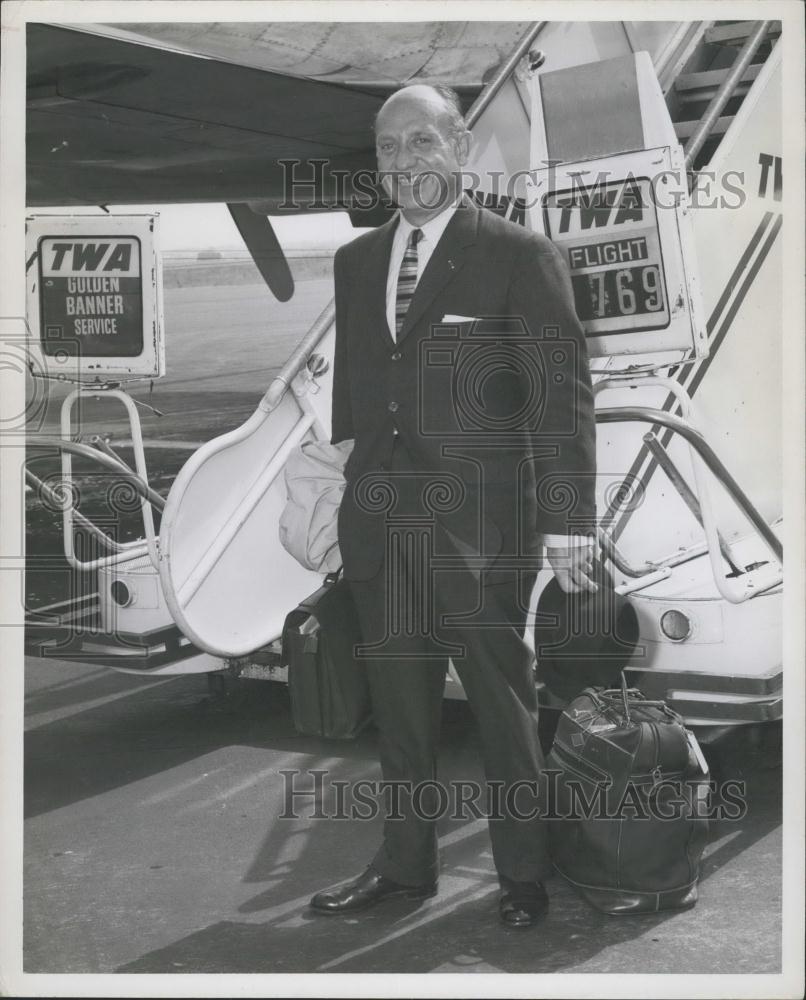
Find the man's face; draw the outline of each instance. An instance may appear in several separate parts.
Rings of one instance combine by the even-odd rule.
[[[449,115],[440,97],[426,90],[415,94],[402,93],[393,97],[381,111],[376,124],[376,151],[378,167],[385,191],[399,207],[409,222],[420,225],[432,218],[455,199],[460,190],[461,168],[466,163],[469,146],[469,134],[452,135]]]

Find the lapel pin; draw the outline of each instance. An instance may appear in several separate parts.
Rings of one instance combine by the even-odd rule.
[[[448,262],[448,265],[451,270],[455,269],[455,267],[454,263],[452,259],[448,259],[447,264]]]

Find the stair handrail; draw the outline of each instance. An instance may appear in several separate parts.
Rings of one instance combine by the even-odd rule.
[[[65,453],[92,460],[115,472],[133,488],[145,505],[150,505],[161,511],[166,501],[151,489],[147,482],[121,462],[91,446],[59,437],[33,434],[26,442],[27,451],[39,449],[58,450],[63,457]],[[96,569],[119,561],[121,552],[125,551],[128,558],[149,553],[148,541],[140,539],[125,543],[117,543],[107,538],[107,543],[115,554],[88,561],[80,561],[75,555],[72,538],[72,524],[67,515],[74,507],[70,501],[63,509],[63,531],[65,535],[65,556],[73,568],[80,570]],[[68,475],[65,480],[70,481],[72,475]]]
[[[61,439],[66,442],[72,439],[72,410],[75,403],[89,395],[118,400],[127,412],[137,478],[148,487],[148,476],[142,432],[138,410],[134,400],[124,391],[115,387],[106,387],[98,389],[84,385],[80,385],[65,397],[61,404],[60,415]],[[149,494],[141,499],[141,511],[147,548],[152,564],[156,567],[159,559],[157,539],[154,527],[153,508],[159,509],[163,499],[149,487]],[[69,563],[78,569],[91,569],[106,564],[101,559],[87,563],[77,560],[73,546],[72,514],[74,509],[71,505],[64,508],[63,515],[63,527],[65,555]],[[72,482],[72,452],[64,448],[61,453],[62,479],[68,484]],[[117,456],[107,455],[123,475],[132,471]]]
[[[270,384],[259,404],[259,408],[265,412],[270,412],[278,406],[292,382],[307,361],[311,353],[330,329],[335,319],[335,297],[331,299],[316,319],[309,330],[294,350]]]
[[[517,66],[520,61],[528,52],[532,44],[549,22],[539,21],[533,23],[523,35],[510,54],[499,66],[495,73],[473,102],[465,116],[466,125],[469,129],[473,127],[482,113],[487,107]]]
[[[24,471],[26,483],[40,495],[47,503],[61,511],[65,505],[73,503],[71,496],[65,496],[49,485],[26,467]],[[123,545],[107,535],[79,511],[74,509],[73,518],[80,527],[93,537],[109,551],[118,553],[127,551]]]
[[[770,19],[758,22],[745,41],[727,75],[711,100],[685,147],[685,166],[687,170],[691,168],[698,154],[714,128],[721,113],[737,87],[752,59],[765,38],[773,23]]]
[[[682,70],[696,47],[701,43],[706,31],[716,22],[713,21],[683,22],[663,49],[654,60],[654,69],[664,95],[671,89],[677,76]]]
[[[761,514],[719,458],[702,433],[682,418],[656,408],[639,406],[602,408],[596,412],[596,423],[642,422],[665,427],[682,437],[696,453],[698,457],[721,485],[761,538],[779,565],[783,563],[783,547],[781,541],[766,522]],[[782,573],[776,569],[770,580],[765,582],[763,588],[756,590],[749,585],[743,594],[737,594],[727,586],[714,562],[714,548],[708,540],[716,584],[722,595],[732,603],[738,603],[780,584],[783,578]],[[715,550],[718,558],[719,548],[717,540]]]

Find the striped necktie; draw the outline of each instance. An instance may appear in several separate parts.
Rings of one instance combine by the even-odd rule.
[[[418,262],[417,244],[423,235],[421,229],[414,229],[410,234],[406,248],[400,267],[398,277],[395,314],[396,324],[396,338],[400,335],[405,317],[415,290],[417,282]]]

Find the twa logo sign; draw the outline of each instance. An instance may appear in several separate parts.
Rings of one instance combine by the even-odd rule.
[[[140,277],[140,245],[137,237],[113,238],[106,239],[99,237],[65,239],[54,237],[45,237],[40,242],[42,276],[63,278],[89,276]]]
[[[64,215],[27,215],[25,248],[28,322],[33,353],[52,372],[71,381],[95,385],[162,376],[165,372],[161,302],[161,268],[157,252],[158,224],[157,215],[96,215],[72,213]]]
[[[630,178],[622,182],[614,183],[598,183],[588,187],[581,187],[553,193],[547,196],[544,207],[548,232],[555,238],[571,238],[588,235],[598,230],[606,232],[627,228],[633,230],[653,226],[654,216],[651,185],[648,179],[636,179]]]

